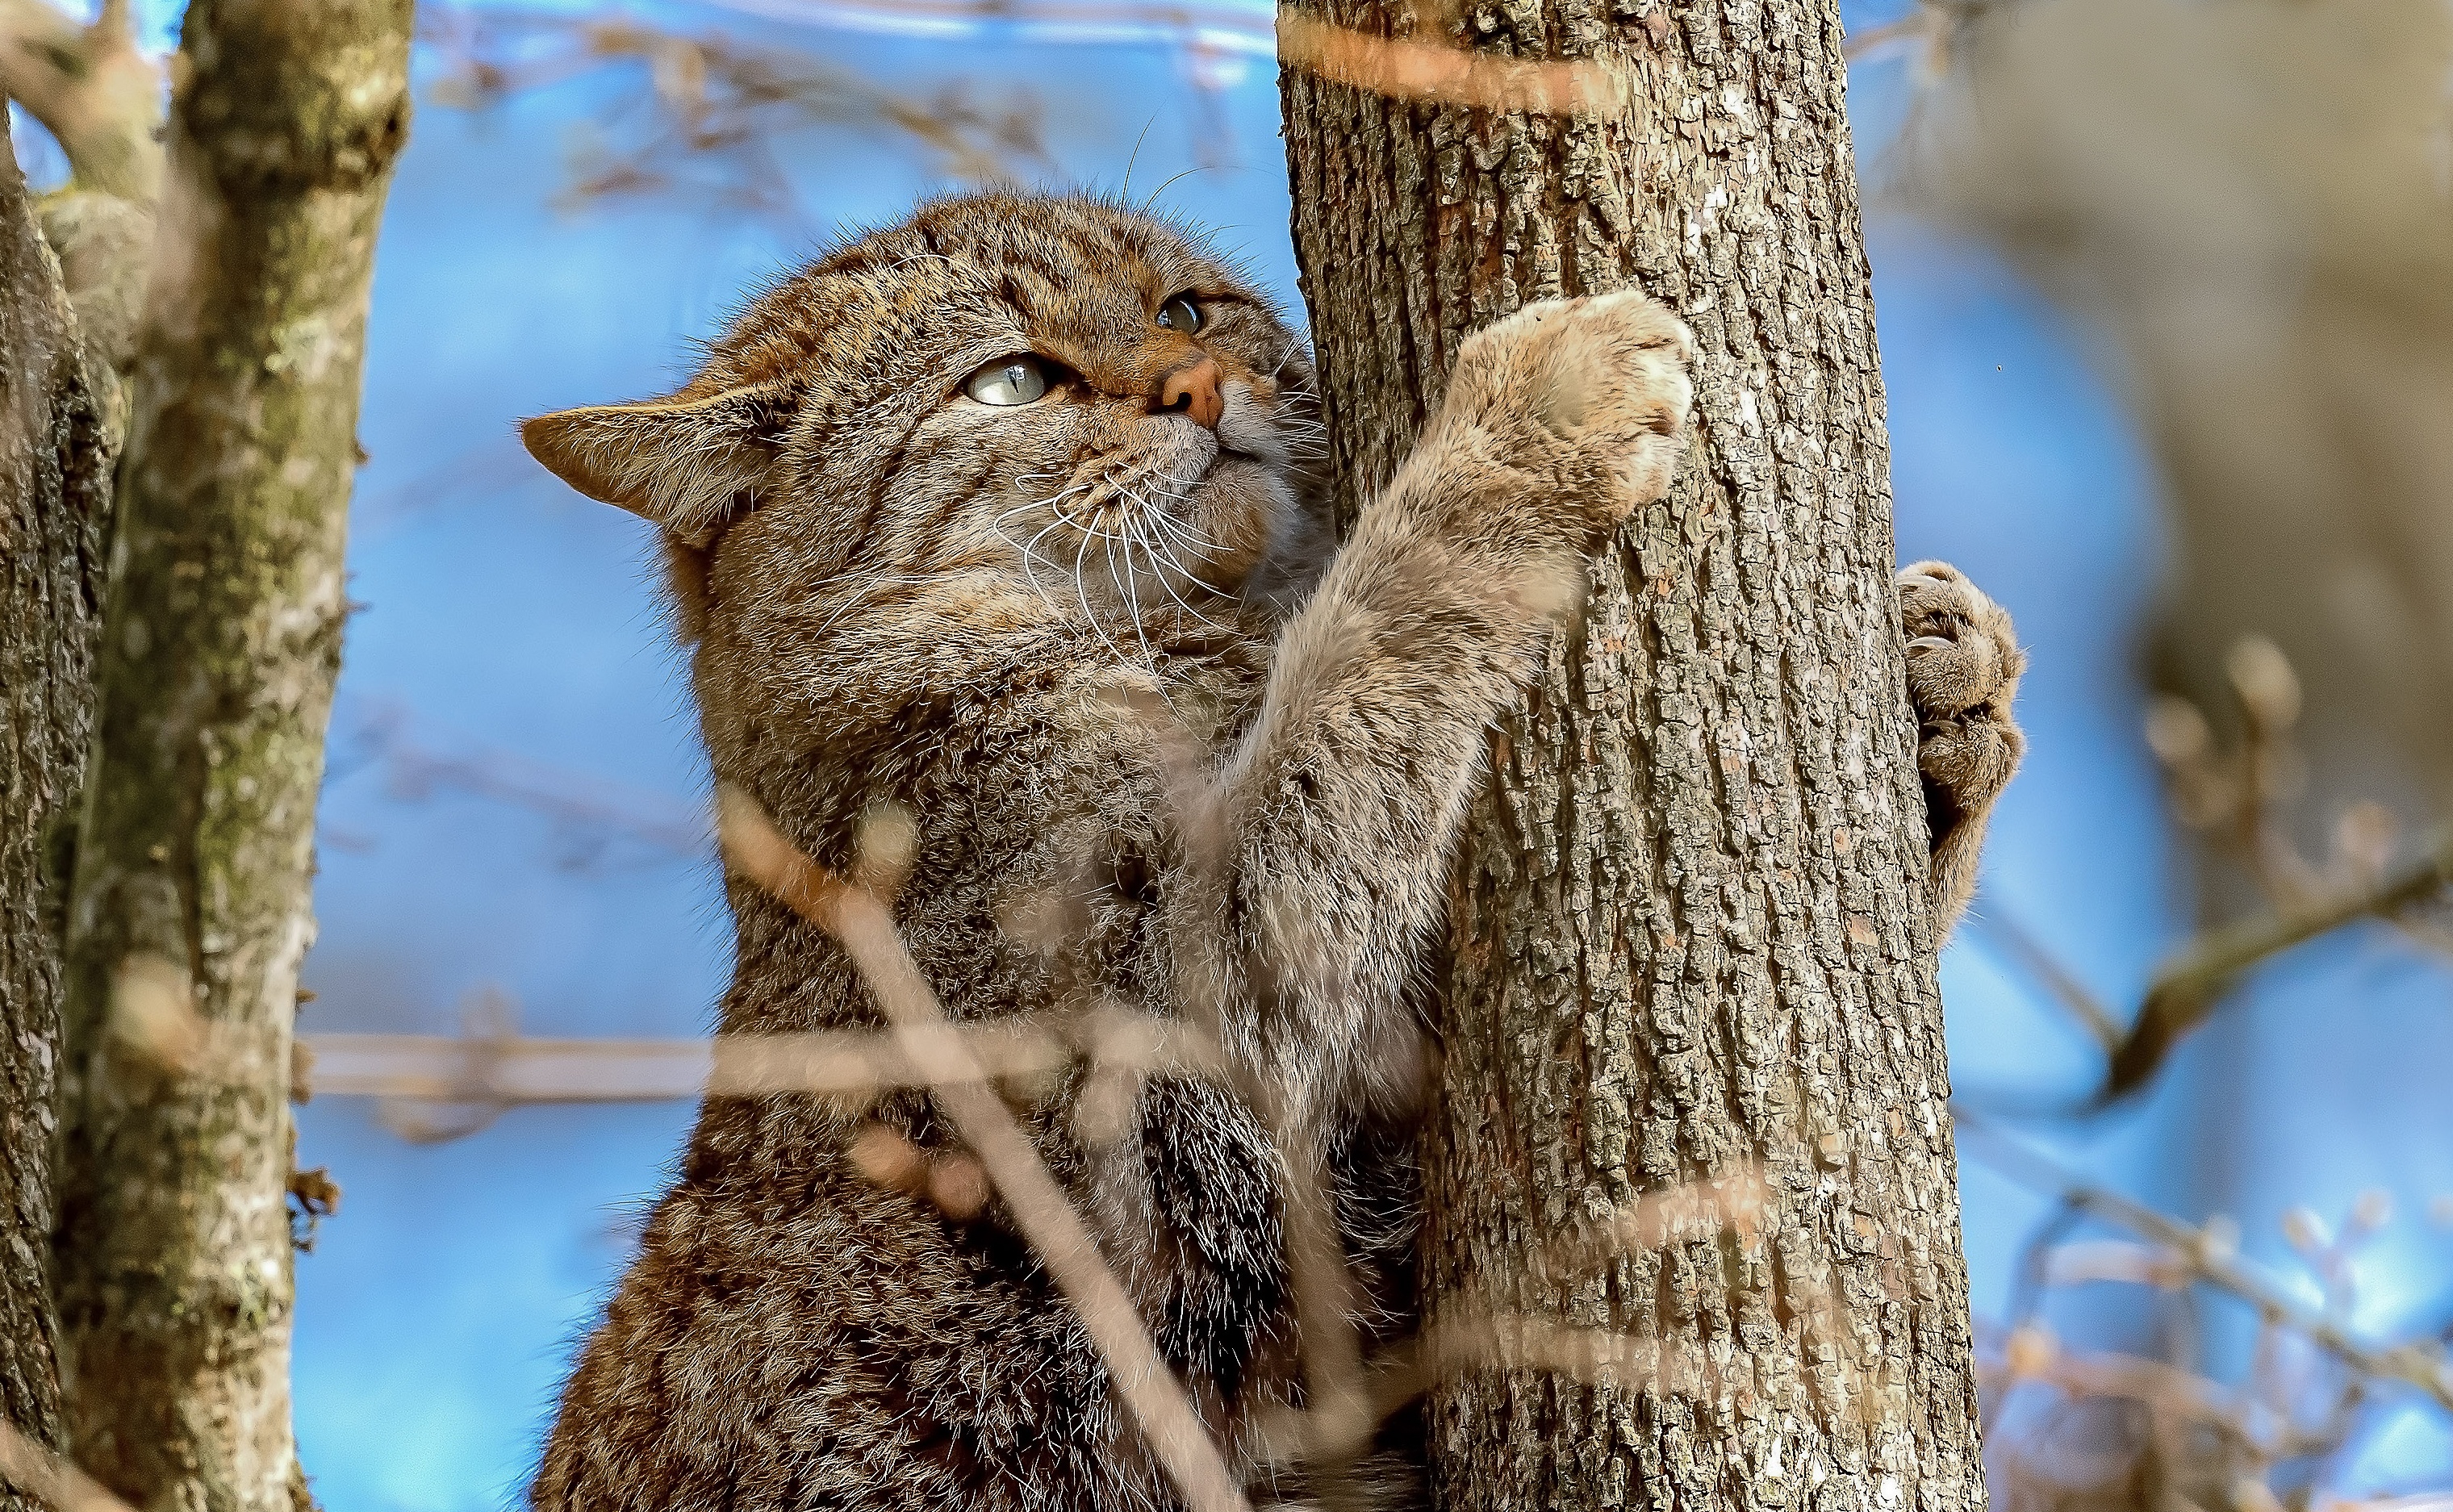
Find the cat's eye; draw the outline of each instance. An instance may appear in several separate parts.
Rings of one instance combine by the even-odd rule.
[[[1036,358],[1025,355],[1001,359],[976,371],[965,382],[964,392],[976,403],[995,407],[1027,406],[1044,396],[1051,386],[1048,368]]]
[[[1157,322],[1162,328],[1188,335],[1198,330],[1202,323],[1202,315],[1198,306],[1190,295],[1180,293],[1169,298],[1162,305],[1156,315]]]

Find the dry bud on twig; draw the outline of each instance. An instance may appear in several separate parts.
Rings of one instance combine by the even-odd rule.
[[[2303,700],[2299,680],[2285,655],[2272,640],[2263,635],[2249,635],[2235,642],[2225,659],[2226,674],[2246,716],[2261,729],[2276,736],[2291,728],[2299,720]]]

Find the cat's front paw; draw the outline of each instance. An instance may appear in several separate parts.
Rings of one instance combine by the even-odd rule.
[[[1456,419],[1475,429],[1498,465],[1549,484],[1550,507],[1568,510],[1587,530],[1607,530],[1633,509],[1665,493],[1683,448],[1692,400],[1693,339],[1685,323],[1665,307],[1635,290],[1537,303],[1473,335],[1462,347],[1446,403]]]
[[[1919,726],[1918,765],[1926,796],[1933,861],[1932,904],[1943,927],[1954,921],[1974,890],[1977,849],[1987,815],[2019,764],[2025,741],[2011,711],[2017,685],[2026,664],[2008,614],[1956,568],[1938,561],[1913,564],[1897,574],[1896,585],[1907,644],[1907,685]]]

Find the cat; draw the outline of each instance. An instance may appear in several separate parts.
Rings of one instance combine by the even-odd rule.
[[[1634,291],[1531,306],[1467,340],[1414,454],[1337,547],[1326,511],[1315,383],[1302,333],[1196,231],[1092,197],[992,193],[932,202],[903,224],[860,237],[756,296],[671,397],[547,414],[523,427],[529,450],[580,492],[637,512],[659,527],[713,771],[821,866],[851,868],[864,817],[892,804],[917,830],[896,925],[947,1010],[962,1021],[1118,1006],[1168,1018],[1203,1011],[1276,1104],[1268,1118],[1215,1077],[1153,1077],[1116,1131],[1088,1132],[1080,1069],[1027,1097],[1022,1117],[1229,1458],[1258,1477],[1264,1409],[1300,1399],[1278,1161],[1290,1148],[1327,1164],[1357,1285],[1391,1327],[1405,1310],[1406,1117],[1421,1039],[1409,996],[1486,738],[1583,593],[1585,563],[1630,509],[1666,490],[1685,442],[1692,340],[1673,314]],[[901,1091],[861,1106],[812,1094],[709,1100],[629,1269],[568,1382],[529,1497],[540,1512],[1167,1507],[1181,1504],[1119,1407],[1082,1327],[999,1212],[880,1172],[875,1144],[945,1164],[961,1155],[927,1096]],[[2021,664],[2007,617],[1958,572],[1923,563],[1900,579],[1932,817],[1936,924],[1964,906],[1983,822],[2022,747],[2008,706]],[[838,945],[759,886],[730,876],[738,965],[720,1015],[727,1035],[876,1025],[869,995]]]

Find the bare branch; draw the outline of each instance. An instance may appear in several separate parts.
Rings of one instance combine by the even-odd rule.
[[[2159,971],[2135,1022],[2113,1053],[2103,1096],[2109,1100],[2143,1084],[2160,1065],[2174,1043],[2199,1023],[2242,973],[2268,958],[2362,917],[2387,917],[2453,885],[2453,829],[2438,833],[2422,857],[2366,885],[2339,891],[2300,908],[2243,922],[2204,936]]]
[[[2082,1180],[2044,1155],[2001,1134],[1983,1119],[1954,1102],[1953,1119],[1962,1130],[1979,1135],[1970,1152],[2002,1172],[2039,1189],[2057,1193],[2066,1205],[2128,1229],[2163,1247],[2196,1279],[2245,1300],[2264,1317],[2305,1336],[2352,1368],[2378,1379],[2397,1381],[2417,1387],[2445,1408],[2453,1408],[2453,1376],[2438,1348],[2421,1343],[2381,1347],[2359,1341],[2333,1319],[2311,1311],[2287,1290],[2238,1256],[2230,1234],[2189,1225],[2125,1197]]]
[[[161,73],[135,47],[123,6],[107,6],[94,25],[84,29],[45,0],[0,0],[0,93],[16,101],[53,135],[67,154],[77,187],[149,204],[157,195],[164,156],[155,133],[162,118]]]

